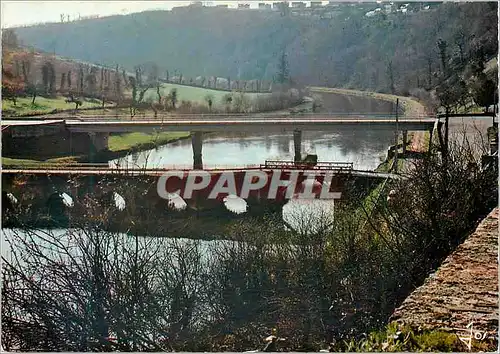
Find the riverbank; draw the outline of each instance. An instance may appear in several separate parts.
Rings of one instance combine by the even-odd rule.
[[[15,158],[2,157],[2,167],[25,166],[35,166],[43,164],[74,163],[97,162],[105,162],[126,156],[130,154],[149,150],[181,140],[191,137],[190,132],[162,132],[153,134],[139,133],[129,133],[117,135],[110,135],[108,142],[108,150],[100,152],[91,157],[88,155],[76,155],[60,156],[44,160],[23,159]],[[313,101],[310,97],[305,97],[303,102],[296,106],[281,110],[271,112],[257,113],[256,116],[262,115],[264,116],[302,113],[312,111],[313,105]]]
[[[97,153],[93,158],[97,161],[107,161],[123,157],[133,153],[157,148],[157,147],[185,139],[190,137],[190,132],[163,132],[158,134],[130,133],[110,136],[108,142],[110,150]],[[21,159],[2,157],[2,167],[25,166],[35,166],[45,164],[65,164],[90,162],[90,156],[86,155],[72,155],[48,159],[43,161],[27,159]]]
[[[109,150],[98,153],[90,158],[90,156],[61,156],[43,161],[3,158],[2,165],[6,167],[13,166],[32,166],[38,163],[59,163],[108,161],[122,157],[130,154],[153,149],[183,139],[189,138],[189,132],[164,132],[157,134],[131,133],[119,135],[112,135],[109,139]],[[402,103],[403,116],[414,116],[418,114],[422,114],[425,110],[422,104],[410,98],[372,92],[320,87],[309,88],[311,93],[334,93],[343,95],[360,96],[373,99],[394,102],[399,98]],[[313,99],[307,97],[302,104],[291,108],[278,111],[265,113],[265,115],[282,114],[294,114],[312,111],[314,104]],[[424,139],[415,134],[410,133],[408,137],[411,142],[410,150],[414,151],[423,150],[422,148]]]
[[[130,133],[110,136],[108,144],[109,144],[109,151],[113,153],[128,152],[132,152],[152,149],[158,146],[189,138],[191,133],[187,132],[163,132],[157,134],[135,133]]]

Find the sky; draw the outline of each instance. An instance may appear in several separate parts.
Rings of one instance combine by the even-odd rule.
[[[80,14],[81,17],[95,15],[106,16],[117,14],[126,14],[148,10],[158,9],[169,10],[174,7],[187,5],[192,1],[103,1],[25,1],[8,1],[1,0],[1,27],[5,28],[38,23],[51,22],[60,22],[61,14],[69,15],[70,20],[77,19]],[[276,1],[251,0],[245,1],[228,1],[218,0],[216,1],[203,1],[204,3],[219,4],[227,4],[231,7],[237,7],[237,3],[250,3],[252,7],[257,7],[259,2],[272,3]]]

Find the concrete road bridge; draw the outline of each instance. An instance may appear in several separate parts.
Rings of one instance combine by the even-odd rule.
[[[398,120],[394,114],[315,113],[295,115],[260,114],[250,115],[233,114],[221,115],[176,115],[158,118],[148,116],[132,119],[126,115],[116,117],[59,115],[57,120],[51,119],[23,120],[3,120],[1,124],[4,137],[6,151],[14,150],[29,143],[26,139],[30,137],[46,141],[37,145],[64,151],[68,150],[72,153],[87,153],[91,150],[96,151],[106,150],[108,146],[108,138],[110,133],[187,131],[191,132],[193,152],[193,167],[197,169],[202,168],[202,133],[207,132],[292,132],[294,139],[294,161],[301,161],[302,131],[337,131],[341,129],[383,130],[402,132],[405,146],[408,131],[432,131],[437,119],[433,117],[407,117]]]

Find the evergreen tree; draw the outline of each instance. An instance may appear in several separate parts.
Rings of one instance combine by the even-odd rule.
[[[287,57],[285,52],[283,51],[280,57],[280,59],[278,65],[277,82],[283,84],[287,83],[289,80],[289,71]]]

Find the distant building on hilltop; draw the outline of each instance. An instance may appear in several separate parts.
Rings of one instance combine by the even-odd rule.
[[[311,1],[310,3],[310,7],[313,8],[323,7],[322,6],[322,1]]]
[[[276,2],[272,4],[272,8],[275,10],[282,10],[283,7],[289,7],[289,6],[288,2]]]
[[[292,8],[297,9],[301,9],[306,7],[306,3],[304,2],[293,2],[291,3],[292,7]]]

